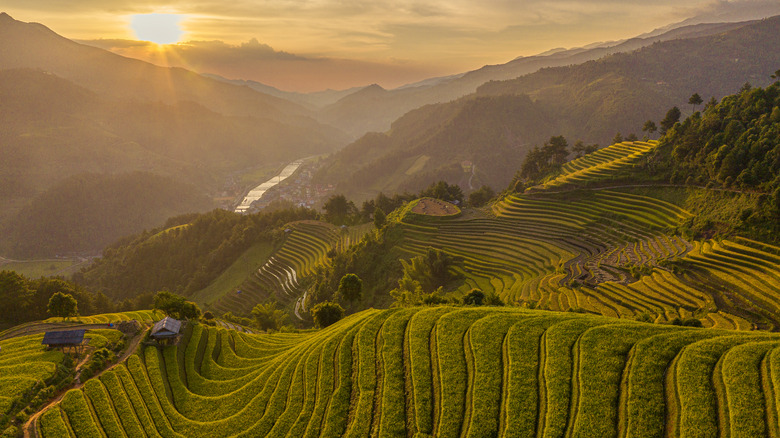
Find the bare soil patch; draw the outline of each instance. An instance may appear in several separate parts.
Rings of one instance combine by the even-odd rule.
[[[436,199],[430,198],[424,198],[419,200],[417,204],[412,208],[412,212],[417,214],[433,216],[447,216],[457,214],[460,210],[454,205],[450,203]]]

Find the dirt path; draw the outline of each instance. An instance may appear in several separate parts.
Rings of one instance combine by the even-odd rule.
[[[36,423],[38,419],[48,408],[61,401],[65,394],[72,389],[80,389],[85,384],[79,380],[81,369],[91,355],[86,355],[79,363],[76,368],[76,375],[74,379],[75,384],[70,387],[65,389],[54,399],[50,401],[40,408],[37,412],[33,414],[23,426],[24,438],[40,438],[36,427]],[[128,357],[134,353],[143,338],[148,326],[142,326],[142,328],[134,337],[123,353],[117,359],[115,364],[96,374],[93,378],[98,378],[105,372],[123,363]],[[101,326],[105,327],[105,323]]]

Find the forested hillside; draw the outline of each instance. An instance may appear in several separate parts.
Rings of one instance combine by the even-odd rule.
[[[175,217],[168,220],[165,226],[128,237],[107,247],[100,259],[83,271],[74,275],[76,281],[92,290],[104,292],[115,299],[131,298],[139,294],[168,290],[187,295],[205,287],[236,260],[249,246],[260,241],[274,242],[281,240],[283,233],[280,227],[291,221],[316,218],[317,213],[306,208],[251,215],[243,215],[222,210],[215,210],[206,214]]]
[[[93,254],[98,253],[117,238],[157,227],[170,217],[188,213],[208,210],[213,203],[193,185],[179,182],[171,178],[144,172],[135,172],[115,175],[95,174],[88,173],[72,176],[34,198],[2,228],[4,237],[0,243],[0,252],[13,257],[28,258],[79,253]]]
[[[672,128],[663,138],[654,156],[653,171],[666,173],[671,181],[682,181],[689,178],[700,184],[715,184],[723,187],[768,193],[773,193],[780,188],[780,81],[766,88],[744,86],[738,94],[726,96],[719,102],[715,101],[709,102],[701,112],[697,112]],[[780,77],[780,69],[773,77]]]
[[[677,105],[687,112],[685,104],[693,93],[699,93],[706,100],[713,96],[718,98],[738,90],[747,80],[760,87],[771,82],[770,76],[780,64],[780,54],[774,49],[780,42],[780,17],[774,17],[717,35],[660,42],[633,52],[615,54],[598,60],[565,67],[549,68],[508,81],[489,82],[480,87],[476,94],[447,104],[430,105],[411,112],[398,120],[386,134],[369,134],[331,157],[319,180],[338,183],[341,190],[363,197],[390,188],[417,190],[426,184],[417,176],[441,179],[454,183],[467,183],[469,178],[458,170],[462,161],[467,160],[476,164],[474,183],[503,187],[511,181],[511,174],[502,167],[509,162],[517,169],[532,146],[553,135],[562,135],[574,141],[581,139],[587,144],[608,144],[616,133],[641,135],[644,121],[659,120],[670,107]],[[438,152],[437,146],[443,144],[453,150],[451,154]],[[347,162],[361,165],[357,170],[346,170]],[[485,141],[475,143],[473,133],[484,135]]]
[[[78,195],[62,193],[73,185],[63,182],[69,177],[86,173],[113,174],[142,171],[164,176],[176,181],[164,193],[171,205],[138,201],[146,196],[143,192],[130,193],[132,188],[143,189],[143,184],[129,184],[121,194],[130,196],[119,210],[144,219],[131,229],[105,215],[98,245],[150,226],[158,226],[171,214],[204,210],[203,197],[219,197],[228,188],[232,196],[248,187],[237,186],[241,175],[257,168],[332,151],[346,142],[347,136],[337,129],[320,124],[307,116],[308,110],[286,100],[266,95],[251,89],[217,81],[183,69],[168,69],[76,43],[60,36],[40,24],[18,22],[2,12],[0,21],[0,165],[0,228],[13,220],[17,225],[29,219],[29,209],[40,211],[41,200],[32,200],[51,188],[68,199]],[[15,248],[14,256],[44,255],[53,256],[59,252],[95,251],[96,241],[65,245],[63,239],[57,238],[58,244],[34,248],[15,233],[10,241],[8,232],[0,234],[0,247]],[[98,211],[105,196],[81,196],[86,210]],[[83,216],[70,214],[61,221],[62,225],[78,222]],[[183,190],[178,201],[169,198],[173,187]],[[78,236],[83,231],[71,229],[62,233]],[[74,212],[59,208],[58,214]],[[28,213],[17,216],[27,206]],[[253,180],[242,184],[262,182]]]

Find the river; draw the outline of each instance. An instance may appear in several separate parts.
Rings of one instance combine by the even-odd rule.
[[[235,210],[235,212],[242,213],[246,212],[250,207],[253,202],[259,199],[264,195],[266,191],[288,178],[300,167],[304,160],[299,160],[289,164],[277,175],[249,191],[249,192]]]

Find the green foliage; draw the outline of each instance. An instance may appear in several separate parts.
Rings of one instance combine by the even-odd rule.
[[[317,304],[311,308],[310,312],[314,320],[317,327],[323,328],[331,325],[340,320],[344,314],[344,310],[338,303],[326,301]]]
[[[671,320],[670,324],[679,326],[692,327],[703,327],[702,321],[694,317],[682,318],[677,317]]]
[[[325,219],[330,222],[336,225],[342,225],[353,222],[355,217],[357,216],[358,211],[355,205],[352,201],[348,201],[344,195],[340,194],[331,196],[324,204],[323,209],[325,212]]]
[[[374,216],[373,222],[376,229],[380,229],[385,225],[386,221],[386,215],[382,209],[378,207],[374,210],[374,212],[373,216]]]
[[[701,97],[698,93],[694,93],[688,100],[688,104],[692,105],[692,112],[695,111],[695,107],[703,103],[703,99]]]
[[[675,106],[668,110],[665,116],[660,122],[660,131],[662,135],[665,135],[679,120],[681,116],[681,112],[678,107]]]
[[[568,143],[563,136],[552,136],[541,148],[536,147],[527,154],[520,171],[520,176],[528,180],[534,181],[538,181],[544,176],[557,170],[560,166],[564,164],[568,155]]]
[[[2,299],[0,299],[0,314],[3,321],[8,323],[17,324],[26,320],[25,309],[32,303],[33,294],[26,279],[20,275],[12,271],[6,271],[4,270],[0,272],[0,295],[2,295]]]
[[[104,369],[108,365],[114,361],[116,357],[113,351],[106,348],[99,348],[91,353],[89,360],[82,366],[81,371],[80,380],[83,382],[89,379],[96,374]]]
[[[279,236],[279,228],[292,221],[317,218],[317,212],[307,209],[295,209],[249,215],[244,215],[221,210],[215,210],[201,215],[170,218],[163,227],[125,238],[106,248],[102,257],[80,273],[74,274],[74,279],[93,290],[102,291],[114,299],[123,299],[158,290],[169,290],[180,294],[189,295],[206,287],[250,247],[259,241],[272,241]]]
[[[463,304],[468,305],[481,306],[485,300],[485,294],[481,290],[477,289],[473,289],[467,293],[463,298]]]
[[[349,273],[342,277],[339,283],[338,292],[340,298],[349,302],[360,301],[362,294],[362,280],[357,275]]]
[[[730,183],[737,188],[772,192],[780,183],[777,178],[780,167],[776,159],[780,145],[780,125],[772,119],[772,112],[780,103],[780,85],[774,84],[766,88],[755,87],[735,95],[724,97],[721,102],[687,118],[683,123],[664,137],[657,154],[658,161],[673,163],[676,172],[725,185],[727,178],[731,178]]]
[[[78,316],[77,300],[72,295],[59,292],[55,292],[49,300],[47,308],[48,314],[53,317],[62,317],[66,318]]]
[[[211,201],[199,192],[198,187],[144,171],[118,175],[82,174],[67,179],[37,196],[10,221],[0,243],[4,253],[22,258],[49,257],[56,255],[99,251],[119,238],[158,226],[169,217],[193,211],[204,211],[212,207]]]
[[[468,202],[470,206],[475,207],[481,207],[485,205],[495,196],[495,192],[489,186],[483,185],[481,188],[469,194]]]
[[[276,308],[276,302],[272,301],[264,304],[259,304],[254,307],[251,312],[256,321],[256,326],[261,329],[266,331],[273,330],[279,330],[285,323],[287,319],[287,313],[282,310]]]
[[[431,184],[428,188],[421,191],[419,195],[420,198],[428,197],[442,200],[443,201],[453,203],[459,205],[464,203],[464,195],[460,187],[455,184],[449,184],[445,181],[440,181]]]
[[[195,303],[188,301],[183,297],[167,291],[159,291],[154,297],[154,308],[162,311],[167,315],[176,319],[196,319],[200,317],[201,311]]]

